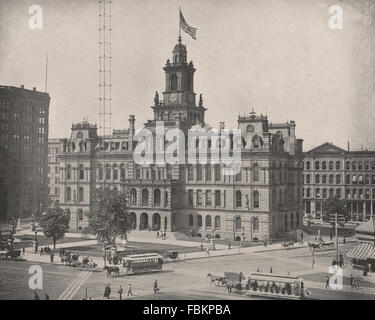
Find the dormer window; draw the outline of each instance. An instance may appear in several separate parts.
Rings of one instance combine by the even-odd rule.
[[[247,127],[247,132],[253,132],[254,130],[254,128],[250,123]]]
[[[77,138],[82,138],[83,136],[83,134],[80,130],[77,134]]]

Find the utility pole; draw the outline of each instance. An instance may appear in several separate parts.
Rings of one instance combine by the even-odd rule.
[[[336,247],[336,260],[338,264],[339,255],[339,251],[338,236],[338,227],[337,229],[338,223],[338,215],[336,211],[335,216],[335,231]]]

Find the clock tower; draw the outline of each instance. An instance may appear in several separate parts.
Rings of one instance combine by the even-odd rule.
[[[186,127],[190,128],[192,126],[199,123],[204,124],[204,116],[205,110],[201,96],[200,97],[198,105],[196,103],[196,95],[194,91],[194,74],[196,70],[193,65],[193,61],[187,62],[187,54],[186,45],[181,43],[181,37],[179,37],[178,41],[173,50],[173,55],[172,62],[168,59],[163,69],[165,73],[165,90],[163,93],[163,102],[159,101],[159,97],[156,92],[155,103],[153,107],[154,111],[154,120],[175,121],[177,118],[181,121],[185,122]]]

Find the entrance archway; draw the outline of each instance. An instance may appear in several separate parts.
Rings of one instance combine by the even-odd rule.
[[[136,224],[137,222],[136,215],[133,211],[131,214],[130,212],[130,226],[132,230],[136,229]]]
[[[139,229],[142,230],[147,230],[148,228],[148,214],[144,212],[140,215],[140,222]]]
[[[161,218],[159,214],[158,213],[154,213],[152,217],[152,229],[156,231],[159,231],[161,226]]]

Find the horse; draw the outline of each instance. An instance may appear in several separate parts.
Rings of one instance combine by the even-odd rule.
[[[215,285],[219,285],[224,286],[226,282],[226,278],[222,276],[214,275],[210,273],[209,274],[208,272],[207,277],[210,277],[211,280],[210,285],[213,283]]]
[[[105,270],[107,271],[107,277],[110,276],[115,277],[120,275],[120,271],[119,267],[115,266],[105,266],[104,269]]]

